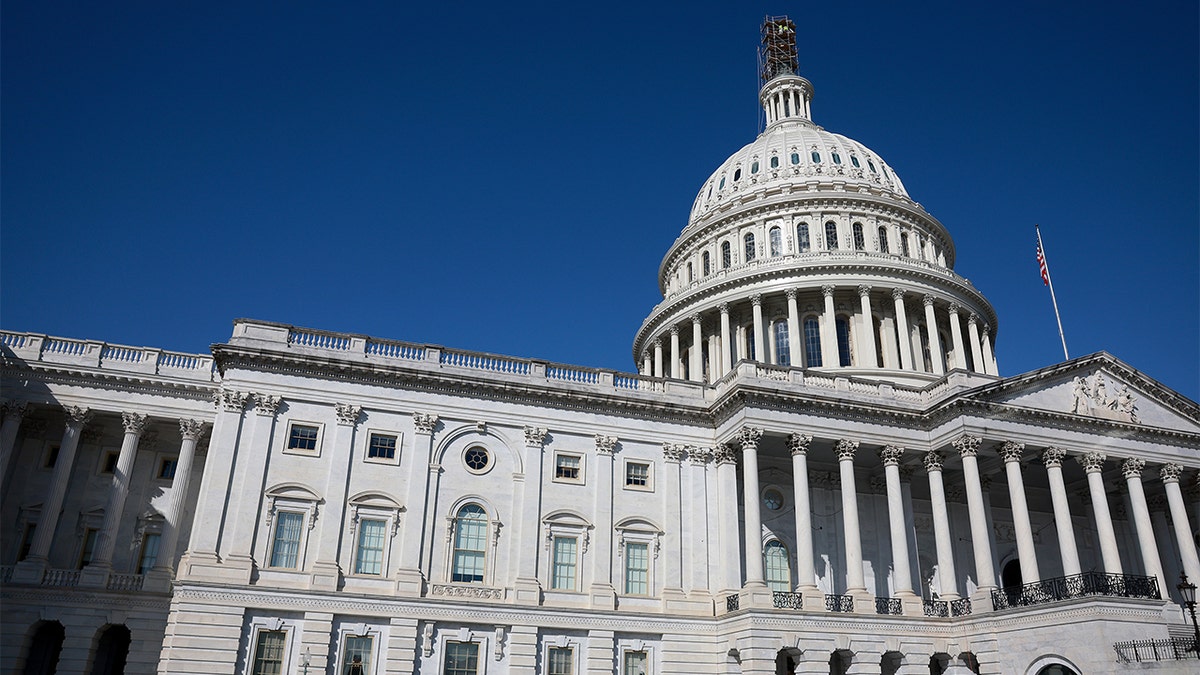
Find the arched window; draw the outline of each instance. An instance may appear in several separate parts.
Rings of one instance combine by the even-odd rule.
[[[889,253],[889,248],[887,232],[887,228],[881,225],[878,229],[879,250],[883,253]]]
[[[907,232],[902,230],[899,232],[899,236],[901,247],[901,254],[905,257],[910,257],[910,251]]]
[[[772,540],[764,547],[764,565],[765,579],[768,586],[772,591],[781,592],[788,592],[792,590],[788,549],[779,540]]]
[[[779,167],[779,160],[778,156],[772,156],[770,159],[770,167],[773,169]]]
[[[718,189],[724,189],[726,182],[726,180],[724,176],[722,176],[719,183]]]
[[[850,158],[852,165],[856,168],[861,168],[860,163],[856,155],[852,154]]]
[[[710,183],[706,197],[706,200],[710,198],[711,198],[713,187]]]
[[[855,250],[861,251],[865,250],[865,239],[862,224],[857,222],[852,225],[853,242]]]
[[[797,252],[808,252],[811,248],[809,231],[809,227],[807,223],[800,223],[797,227]]]
[[[922,235],[918,235],[918,243],[917,256],[921,259],[926,259],[926,238]]]
[[[876,173],[877,173],[877,170],[872,160],[868,159],[868,165],[871,172]]]
[[[770,255],[773,257],[782,255],[782,242],[781,231],[779,227],[772,227],[769,232],[769,239]]]
[[[747,233],[744,237],[744,261],[747,262],[754,260],[756,251],[754,233]]]
[[[689,284],[694,281],[693,266],[692,262],[689,261],[686,266],[687,280]]]
[[[722,266],[723,269],[730,267],[732,263],[731,254],[731,245],[729,241],[725,241],[721,243]]]
[[[702,275],[706,277],[711,273],[711,263],[710,254],[707,250],[702,253]]]
[[[759,171],[759,163],[757,160],[752,163],[751,168],[751,173],[756,175]]]
[[[831,156],[834,164],[840,165],[842,162],[840,155],[835,151],[833,151]]]
[[[92,675],[115,675],[124,673],[131,642],[131,633],[125,625],[110,625],[100,634],[91,671]]]
[[[800,163],[800,157],[799,153],[793,152],[790,157],[791,164],[796,165]]]
[[[826,250],[836,250],[839,248],[838,243],[838,236],[836,222],[830,221],[825,224]]]
[[[773,327],[773,333],[778,365],[788,366],[792,364],[790,352],[788,325],[785,320],[776,321]]]
[[[56,671],[65,636],[65,630],[61,623],[55,621],[41,623],[33,633],[23,673],[31,675],[53,675]]]
[[[735,170],[733,177],[733,179],[736,183],[736,181],[740,180],[741,174],[741,169],[740,167]]]
[[[925,326],[920,326],[919,331],[924,369],[925,372],[933,372],[930,345],[929,346],[928,334],[924,327]]]
[[[811,153],[811,159],[813,163],[821,163],[821,156],[819,152],[814,149]]]
[[[849,319],[844,316],[838,316],[836,320],[836,334],[838,349],[839,365],[843,367],[847,367],[852,365],[852,353],[851,336]]]
[[[811,316],[804,319],[803,326],[805,353],[805,367],[821,367],[822,363],[820,330],[818,320]]]
[[[484,581],[488,520],[485,511],[477,504],[467,504],[459,510],[455,520],[455,526],[451,581],[458,582],[479,583]]]

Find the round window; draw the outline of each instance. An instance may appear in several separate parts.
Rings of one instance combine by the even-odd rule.
[[[763,494],[763,503],[768,510],[775,511],[780,509],[783,505],[783,496],[778,490],[770,489]]]
[[[471,447],[466,450],[463,456],[464,462],[469,470],[474,473],[483,473],[490,467],[490,456],[486,449],[479,447]]]

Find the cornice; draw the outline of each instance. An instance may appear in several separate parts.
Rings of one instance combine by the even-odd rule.
[[[214,393],[220,389],[220,382],[198,382],[109,370],[93,369],[80,366],[75,367],[41,362],[32,363],[18,358],[9,358],[0,371],[7,380],[22,379],[29,371],[38,373],[37,378],[40,382],[136,393],[195,401],[208,401]]]
[[[5,587],[0,592],[0,598],[8,611],[12,611],[15,603],[27,602],[45,608],[57,606],[82,607],[104,610],[115,609],[125,610],[132,609],[160,612],[165,616],[170,607],[171,599],[170,595],[151,595],[144,592],[106,592],[84,591],[73,588],[52,587],[36,588]]]

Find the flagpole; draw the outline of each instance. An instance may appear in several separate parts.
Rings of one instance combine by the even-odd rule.
[[[1042,255],[1047,284],[1050,290],[1052,301],[1064,354],[1064,359],[1069,360],[1069,356],[1065,339],[1058,307],[1052,281],[1049,271],[1048,264],[1045,260],[1045,253],[1040,234],[1040,227],[1035,224],[1035,231],[1037,232],[1038,248]]]

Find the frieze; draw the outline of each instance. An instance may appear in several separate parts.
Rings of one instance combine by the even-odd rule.
[[[1070,412],[1080,415],[1125,422],[1138,423],[1136,400],[1128,385],[1124,385],[1112,395],[1108,393],[1103,374],[1098,371],[1089,377],[1076,376],[1072,383],[1072,402]]]
[[[461,597],[481,599],[504,600],[504,590],[499,588],[492,588],[477,586],[430,584],[430,595],[452,597]]]

